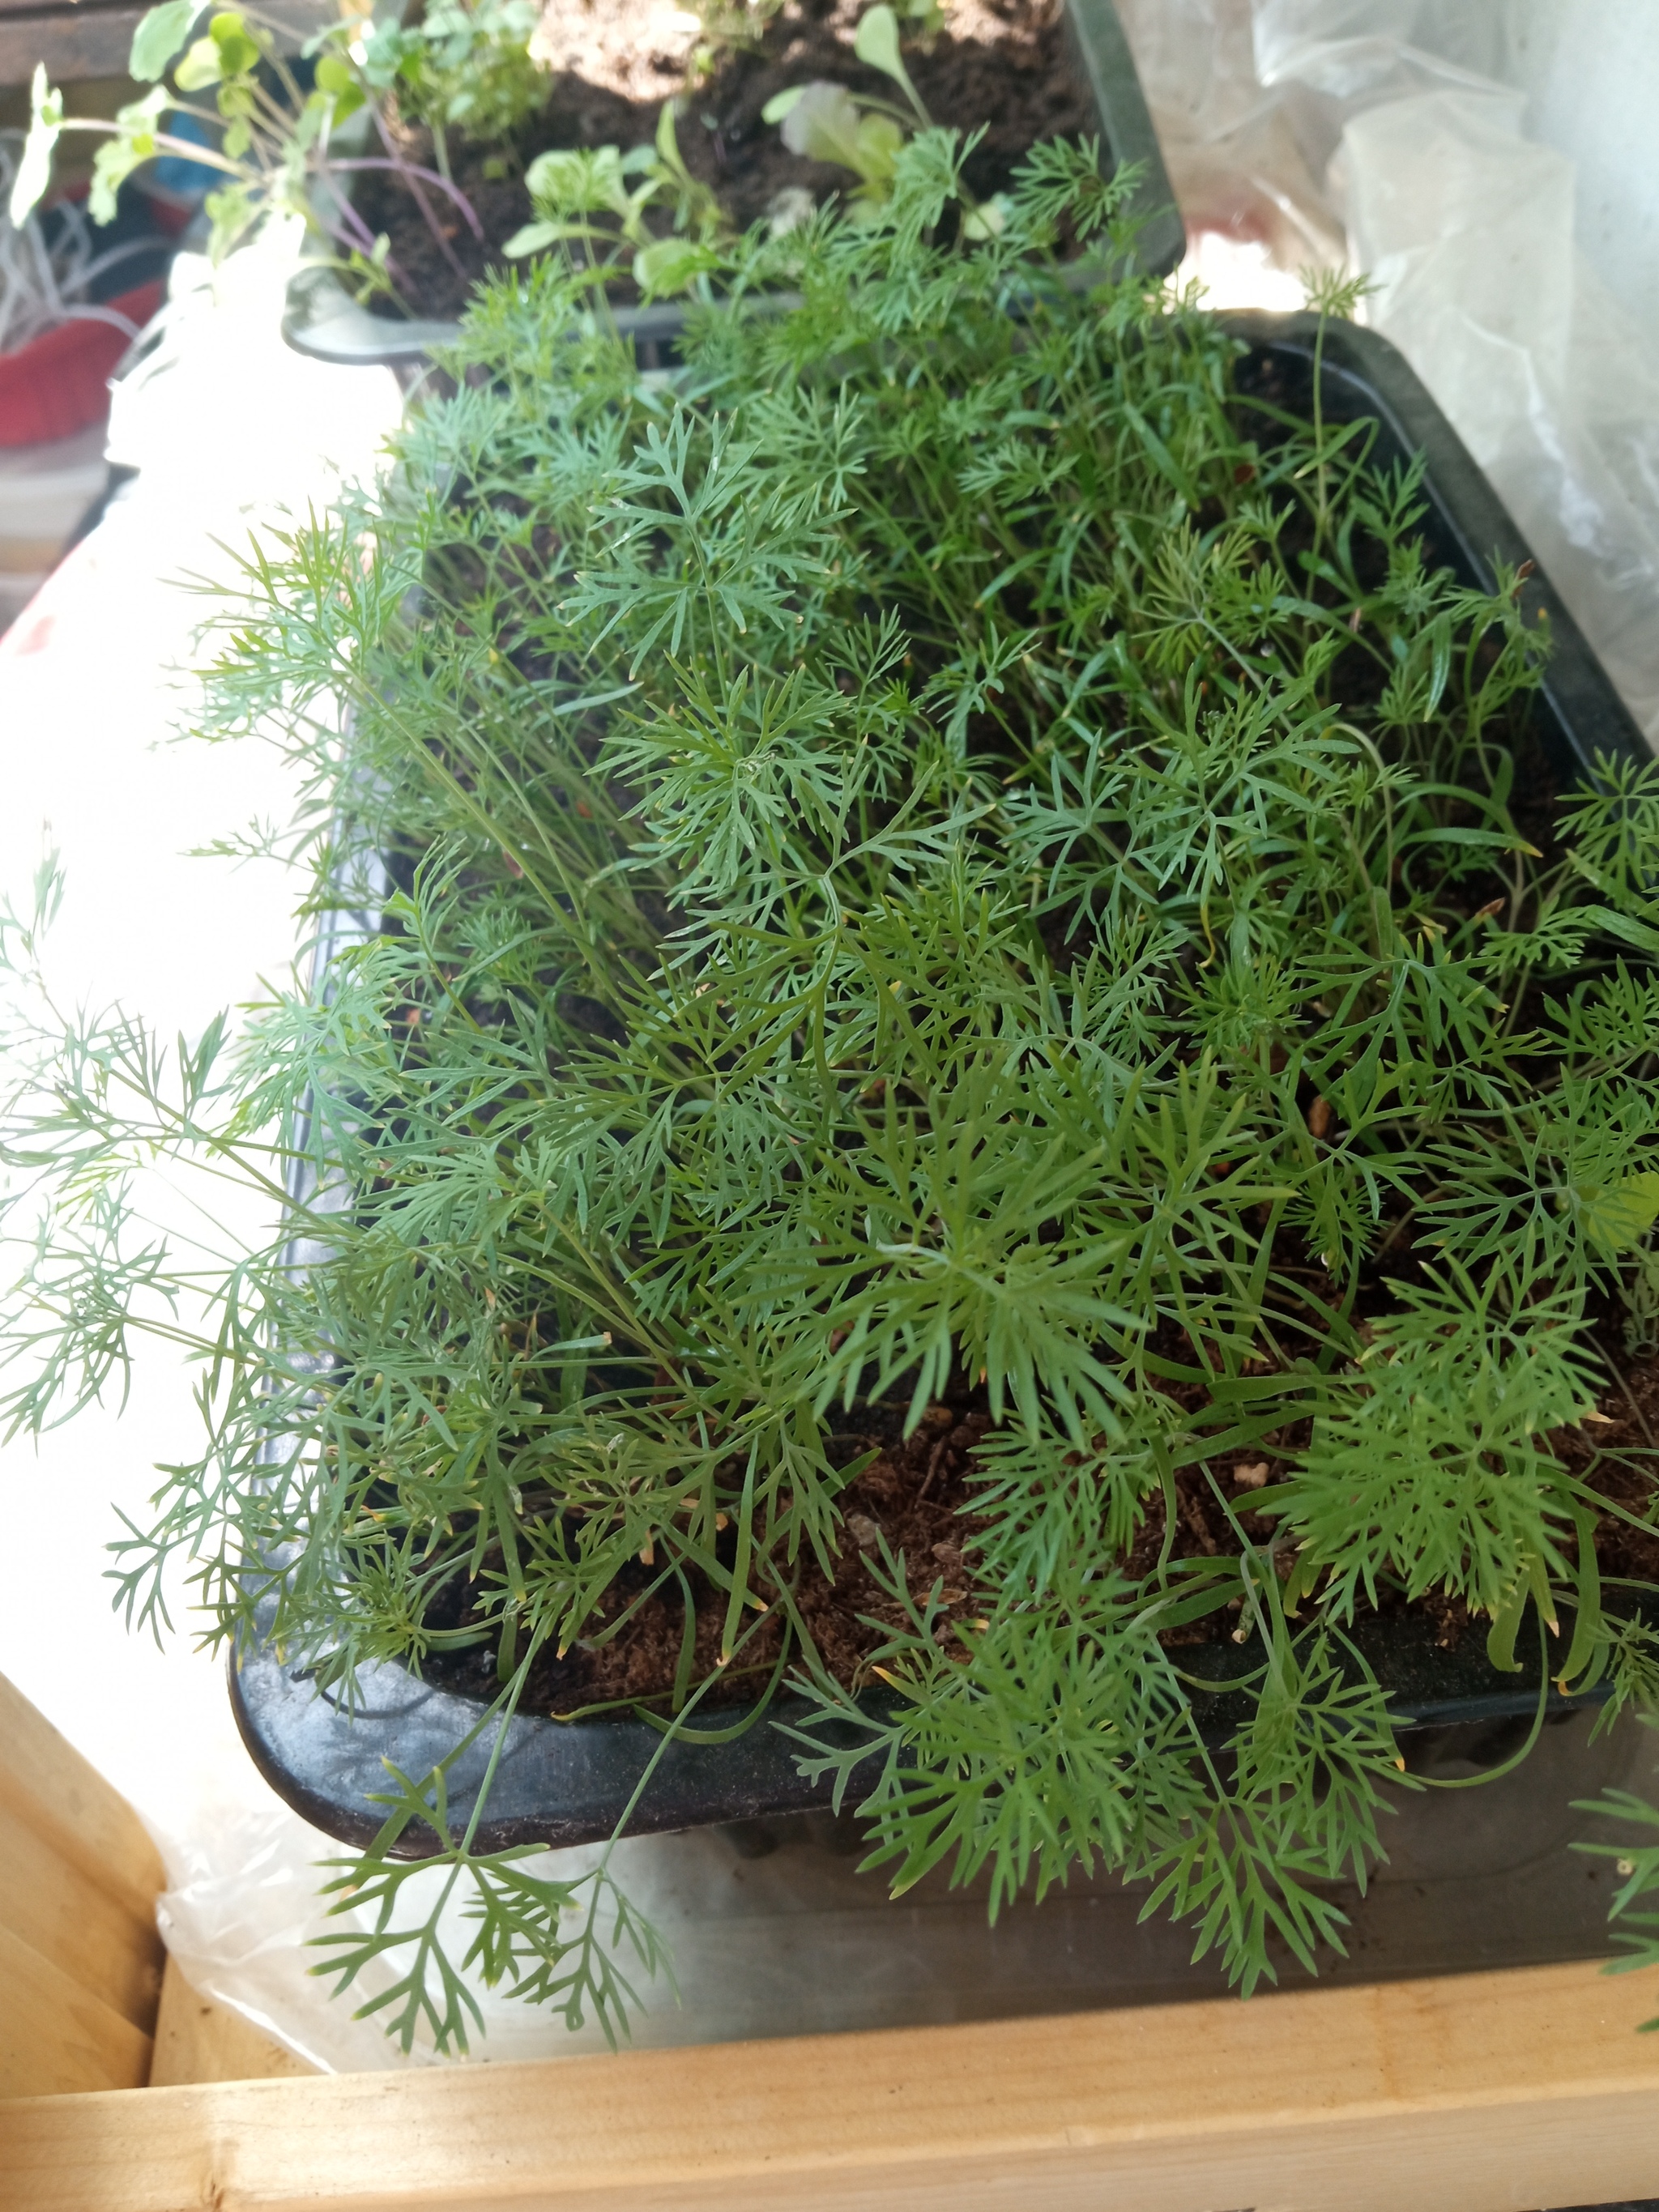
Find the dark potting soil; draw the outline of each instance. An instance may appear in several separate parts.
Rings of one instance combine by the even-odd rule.
[[[1622,1343],[1622,1313],[1609,1310],[1601,1313],[1588,1334],[1612,1380],[1585,1425],[1558,1430],[1547,1440],[1555,1459],[1622,1512],[1643,1518],[1653,1512],[1659,1491],[1659,1355],[1630,1359]],[[1307,1423],[1280,1431],[1276,1452],[1259,1448],[1232,1461],[1182,1470],[1176,1479],[1177,1528],[1171,1551],[1174,1558],[1237,1556],[1242,1548],[1237,1530],[1256,1546],[1271,1542],[1275,1518],[1251,1510],[1251,1496],[1288,1477],[1293,1455],[1310,1442]],[[1595,1537],[1597,1566],[1603,1580],[1659,1585],[1659,1528],[1636,1528],[1611,1509],[1597,1519]],[[1408,1603],[1402,1592],[1381,1589],[1376,1612],[1385,1617],[1409,1612],[1432,1623],[1438,1648],[1455,1650],[1467,1632],[1484,1638],[1488,1625],[1454,1595],[1433,1590]],[[1152,1571],[1160,1554],[1167,1523],[1163,1496],[1154,1493],[1125,1565],[1137,1577]],[[1168,1648],[1208,1645],[1231,1633],[1243,1600],[1233,1600],[1224,1611],[1169,1632],[1161,1639]],[[1559,1538],[1564,1557],[1576,1558],[1577,1543],[1570,1532]],[[1617,1587],[1607,1594],[1612,1611],[1621,1610]],[[1281,1577],[1290,1571],[1289,1550],[1278,1564]],[[1226,1508],[1208,1478],[1214,1475]]]
[[[976,1584],[973,1540],[985,1523],[973,1513],[975,1448],[991,1424],[982,1393],[963,1386],[928,1409],[915,1435],[903,1437],[901,1407],[866,1407],[833,1440],[830,1456],[843,1465],[872,1452],[874,1459],[841,1496],[843,1525],[832,1577],[805,1553],[792,1576],[795,1603],[828,1669],[845,1687],[864,1688],[871,1656],[906,1610],[873,1567],[882,1542],[901,1561],[913,1605],[938,1605],[936,1638],[946,1650],[984,1608],[988,1594]],[[641,1559],[616,1581],[587,1633],[563,1655],[538,1656],[522,1704],[525,1712],[559,1714],[646,1703],[667,1711],[677,1680],[699,1685],[718,1670],[726,1597],[699,1573],[658,1589],[654,1563]],[[1592,1334],[1613,1379],[1591,1420],[1550,1438],[1556,1458],[1616,1506],[1640,1518],[1653,1511],[1659,1466],[1659,1356],[1632,1361],[1623,1353],[1620,1317],[1609,1310]],[[1243,1538],[1263,1546],[1273,1536],[1273,1517],[1253,1510],[1251,1498],[1289,1473],[1289,1457],[1308,1441],[1300,1426],[1282,1432],[1278,1446],[1182,1470],[1177,1476],[1173,1559],[1237,1557]],[[1659,1585],[1659,1529],[1635,1528],[1610,1510],[1595,1528],[1596,1560],[1617,1612],[1620,1578]],[[700,1708],[750,1700],[766,1686],[781,1648],[781,1611],[749,1635],[738,1660],[700,1701]],[[499,1689],[494,1637],[487,1644],[432,1654],[422,1673],[439,1686],[488,1701]],[[1413,1613],[1431,1622],[1439,1648],[1454,1650],[1466,1633],[1486,1633],[1461,1601],[1437,1591],[1407,1605],[1402,1594],[1380,1593],[1379,1614]],[[1232,1636],[1243,1606],[1237,1598],[1207,1617],[1166,1632],[1161,1640],[1170,1649],[1212,1646]],[[1166,1538],[1166,1503],[1154,1492],[1123,1569],[1138,1578],[1155,1566]],[[428,1613],[429,1626],[453,1629],[469,1620],[475,1585],[455,1583]],[[687,1592],[696,1612],[693,1661],[682,1675]],[[605,1641],[605,1626],[635,1607],[623,1626]]]
[[[532,46],[556,67],[548,103],[512,149],[452,141],[452,173],[477,214],[483,235],[475,236],[457,209],[428,193],[441,236],[435,236],[416,204],[388,172],[363,173],[354,201],[371,231],[386,234],[402,298],[374,301],[377,314],[455,318],[485,270],[507,265],[499,249],[533,214],[522,171],[543,150],[614,145],[623,150],[653,142],[663,102],[685,89],[690,41],[664,43],[639,0],[552,0]],[[687,169],[716,192],[733,227],[740,231],[767,217],[781,191],[805,188],[820,203],[857,185],[848,170],[793,156],[761,113],[769,99],[789,86],[824,78],[891,103],[898,88],[855,59],[851,42],[865,0],[789,0],[752,50],[729,52],[705,81],[690,88],[676,131]],[[1097,118],[1072,50],[1060,0],[952,0],[949,25],[928,50],[907,46],[906,64],[924,104],[937,124],[985,134],[967,161],[966,180],[980,198],[1006,188],[1024,153],[1038,141],[1097,131]],[[413,163],[432,166],[428,134],[413,129],[400,134],[400,148]]]
[[[964,1388],[929,1408],[915,1434],[902,1436],[903,1405],[868,1407],[841,1418],[829,1455],[841,1467],[867,1458],[871,1462],[841,1495],[841,1551],[831,1578],[805,1553],[792,1577],[795,1604],[826,1666],[840,1682],[861,1686],[865,1664],[883,1638],[880,1625],[896,1628],[904,1618],[902,1607],[870,1570],[883,1542],[902,1560],[908,1588],[920,1604],[938,1584],[942,1636],[982,1606],[964,1550],[982,1524],[971,1515],[969,1475],[975,1446],[992,1425],[982,1392]],[[561,1657],[548,1651],[537,1659],[522,1705],[525,1711],[562,1713],[617,1702],[647,1702],[672,1695],[684,1648],[686,1600],[675,1582],[640,1600],[659,1578],[653,1562],[634,1561],[609,1589],[589,1632]],[[781,1610],[745,1636],[738,1657],[699,1705],[750,1700],[764,1686],[777,1661],[782,1638]],[[495,1640],[487,1644],[432,1655],[422,1670],[427,1678],[464,1694],[492,1697],[497,1688]],[[695,1571],[686,1577],[696,1620],[690,1682],[699,1684],[717,1670],[726,1596]],[[469,1617],[473,1586],[456,1584],[427,1615],[431,1626],[461,1625]],[[615,1637],[600,1642],[605,1626],[639,1606]],[[725,1555],[735,1549],[735,1532],[727,1528],[718,1548]]]

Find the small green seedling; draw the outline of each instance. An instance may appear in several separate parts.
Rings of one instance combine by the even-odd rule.
[[[948,21],[950,0],[904,0],[896,12],[910,28],[927,52],[931,51]]]
[[[661,109],[654,145],[621,152],[616,146],[545,151],[532,163],[525,177],[537,218],[517,231],[502,249],[510,258],[523,258],[577,241],[588,252],[593,283],[600,283],[616,272],[605,252],[619,238],[635,249],[631,274],[647,298],[679,293],[720,259],[712,245],[724,227],[721,211],[714,195],[689,173],[678,149],[673,101]],[[671,209],[675,234],[655,236],[647,222],[648,214]]]
[[[690,55],[687,80],[697,84],[712,74],[725,55],[732,52],[757,50],[767,26],[779,13],[785,0],[689,0],[690,11],[696,15],[702,30]]]
[[[785,147],[799,157],[848,167],[860,179],[849,203],[855,220],[877,220],[890,195],[899,155],[911,128],[932,128],[932,119],[902,59],[897,15],[892,7],[882,3],[866,11],[854,40],[857,58],[888,76],[904,93],[908,112],[822,79],[786,88],[767,102],[761,113],[768,124],[780,124]],[[965,201],[961,223],[963,238],[978,242],[999,234],[1006,218],[1006,201],[1000,196],[985,204]],[[942,9],[931,9],[926,0],[912,0],[905,18],[927,23],[927,44],[942,21]]]
[[[416,22],[398,20],[376,23],[363,38],[359,64],[364,82],[375,94],[394,97],[400,120],[423,125],[431,132],[434,164],[444,177],[451,177],[449,133],[459,128],[474,140],[507,143],[545,104],[552,80],[550,70],[532,57],[528,48],[541,12],[528,0],[432,0]]]
[[[420,209],[442,254],[460,271],[439,210],[448,206],[480,237],[477,214],[450,176],[447,128],[462,123],[475,132],[515,129],[545,96],[550,76],[528,58],[526,42],[536,16],[527,0],[442,0],[417,27],[365,28],[356,18],[333,24],[308,44],[313,78],[308,88],[284,56],[284,25],[249,6],[219,10],[197,36],[202,0],[162,0],[140,20],[131,46],[130,74],[151,88],[111,118],[69,116],[43,65],[34,70],[29,132],[10,198],[12,222],[21,224],[49,187],[56,146],[65,131],[99,137],[88,209],[96,222],[112,219],[120,184],[157,155],[172,154],[219,173],[225,181],[207,198],[210,257],[217,262],[271,215],[292,215],[333,247],[338,266],[374,287],[396,283],[385,240],[373,234],[351,206],[349,180],[359,172],[379,169],[397,174]],[[393,100],[399,112],[432,126],[436,169],[410,161],[391,122]],[[380,150],[365,154],[359,146],[357,117],[366,116]],[[197,136],[167,127],[172,118],[187,118]]]
[[[897,20],[891,7],[882,3],[868,9],[860,20],[854,43],[857,58],[885,75],[902,90],[908,103],[909,113],[866,96],[855,96],[846,87],[821,80],[788,88],[767,102],[762,112],[764,122],[781,125],[784,144],[797,156],[845,167],[860,178],[852,204],[867,218],[878,212],[890,197],[898,155],[915,122],[928,128],[932,121],[905,68],[900,51]]]
[[[781,136],[787,149],[801,158],[835,164],[854,172],[861,181],[852,197],[853,206],[875,211],[890,198],[898,155],[905,142],[905,125],[889,111],[859,100],[843,86],[823,80],[787,88],[768,102],[763,112],[763,120],[781,123]]]

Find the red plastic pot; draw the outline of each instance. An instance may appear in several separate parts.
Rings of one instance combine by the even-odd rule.
[[[131,340],[111,323],[78,319],[66,321],[10,354],[0,354],[0,447],[18,447],[64,439],[102,419],[109,410],[108,380]],[[148,322],[161,303],[165,286],[155,279],[104,303],[139,328]]]

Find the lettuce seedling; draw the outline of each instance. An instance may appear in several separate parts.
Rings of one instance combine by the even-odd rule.
[[[726,226],[718,202],[708,188],[690,174],[678,149],[673,101],[660,111],[654,145],[621,152],[616,146],[545,151],[530,165],[526,179],[537,217],[514,234],[502,250],[511,258],[523,258],[577,241],[586,251],[594,283],[614,273],[605,252],[619,239],[635,248],[631,274],[647,297],[683,292],[698,274],[719,264],[714,243]],[[670,209],[676,235],[655,236],[646,222],[649,213]]]
[[[890,196],[900,153],[911,127],[931,128],[931,118],[904,65],[900,48],[898,19],[891,7],[882,3],[866,11],[854,40],[856,58],[889,76],[906,95],[909,113],[823,79],[785,88],[764,105],[763,120],[781,125],[785,147],[799,156],[847,167],[860,179],[850,204],[856,220],[876,221]],[[961,233],[972,243],[998,235],[1006,219],[1007,202],[1002,194],[981,204],[964,192]],[[924,43],[929,43],[942,22],[942,12],[924,0],[913,0],[904,14],[924,27]]]
[[[906,94],[910,114],[866,96],[856,96],[845,87],[821,80],[786,88],[766,103],[762,112],[764,122],[781,125],[784,144],[797,156],[848,167],[861,179],[852,203],[869,220],[890,198],[898,157],[911,123],[927,128],[932,121],[902,63],[896,15],[890,6],[881,4],[869,9],[860,21],[854,43],[858,59],[887,75]]]
[[[788,88],[769,101],[763,112],[765,121],[781,123],[781,135],[787,149],[799,157],[836,164],[853,171],[861,179],[853,201],[878,207],[890,197],[898,155],[906,137],[902,124],[886,110],[860,100],[843,86],[823,80]]]

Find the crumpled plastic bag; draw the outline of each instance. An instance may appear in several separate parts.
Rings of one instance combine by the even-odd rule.
[[[1512,13],[1498,7],[1446,9],[1431,0],[1118,0],[1176,194],[1198,247],[1191,268],[1207,281],[1215,264],[1203,246],[1218,237],[1258,257],[1258,304],[1285,307],[1284,271],[1348,263],[1376,285],[1360,313],[1407,355],[1503,498],[1651,742],[1659,744],[1659,378],[1631,319],[1573,245],[1577,177],[1571,160],[1524,137],[1525,94],[1505,81]],[[1218,304],[1244,303],[1236,286]]]
[[[429,2025],[423,2022],[407,2053],[386,2029],[395,2006],[358,2018],[361,2008],[391,1993],[410,1962],[406,1950],[369,1961],[344,1996],[334,1997],[319,1938],[369,1931],[374,1914],[361,1907],[334,1917],[322,1893],[329,1864],[349,1859],[350,1853],[286,1808],[250,1770],[185,1822],[174,1823],[161,1840],[171,1885],[157,1902],[158,1923],[169,1952],[192,1989],[240,2014],[270,2037],[323,2071],[373,2070],[432,2063],[438,2057]],[[573,2034],[560,2015],[514,2002],[471,1973],[465,1978],[484,2021],[481,2030],[467,2014],[468,2042],[477,2056],[492,2059],[575,2055],[608,2047],[596,2021]],[[447,1878],[441,1866],[418,1874],[402,1893],[393,1927],[414,1926],[433,1907]],[[472,1934],[462,1888],[444,1909],[440,1924],[447,1953],[459,1962]],[[599,1854],[568,1851],[530,1868],[570,1879]]]
[[[1504,501],[1650,740],[1659,744],[1659,380],[1629,320],[1573,246],[1574,166],[1560,154],[1522,139],[1492,100],[1446,91],[1388,102],[1347,122],[1332,173],[1345,194],[1354,260],[1377,284],[1367,315],[1413,362]]]
[[[324,2071],[368,2069],[395,2063],[396,2055],[374,2022],[355,2021],[349,2004],[328,2005],[311,1971],[319,1957],[310,1943],[325,1925],[318,1863],[335,1847],[272,1798],[217,1808],[216,1818],[169,1832],[164,1844],[171,1885],[158,1901],[157,1921],[170,1954],[193,1990],[237,2011],[271,2038]]]

